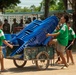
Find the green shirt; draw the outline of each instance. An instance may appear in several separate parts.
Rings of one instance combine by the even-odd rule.
[[[75,39],[75,33],[71,27],[69,29],[69,39],[67,40],[71,40]]]
[[[67,46],[68,42],[68,28],[65,22],[59,31],[60,33],[57,38],[58,43],[64,46]]]
[[[0,46],[2,46],[3,42],[4,39],[5,41],[5,37],[3,32],[0,28]]]

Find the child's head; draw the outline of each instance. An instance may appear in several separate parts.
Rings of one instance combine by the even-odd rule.
[[[68,20],[67,25],[69,27],[71,27],[71,24]]]
[[[62,24],[65,23],[67,23],[69,19],[68,15],[63,15],[60,20]]]
[[[0,21],[0,29],[2,29],[3,25],[2,21]]]

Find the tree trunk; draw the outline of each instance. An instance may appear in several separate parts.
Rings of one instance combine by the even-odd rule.
[[[73,28],[76,34],[76,12],[74,12],[73,15]]]
[[[67,5],[67,1],[69,0],[63,0],[64,6],[65,6],[65,10],[67,10],[68,6]]]
[[[75,7],[74,5],[73,12],[74,10],[73,15],[73,28],[76,34],[76,0],[74,2]]]
[[[45,0],[45,10],[44,17],[47,18],[49,14],[49,6],[50,0]]]
[[[3,15],[4,11],[3,8],[0,8],[0,13],[1,11]]]

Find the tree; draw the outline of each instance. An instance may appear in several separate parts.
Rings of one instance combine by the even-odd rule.
[[[65,10],[65,6],[63,5],[66,3],[63,3],[63,0],[59,0],[56,7],[56,10]]]
[[[68,3],[68,0],[62,0],[64,4],[66,11],[68,7],[67,1]]]
[[[14,5],[18,5],[16,4],[20,3],[20,0],[0,0],[0,9],[3,14],[4,10],[3,9],[8,7],[13,4]]]
[[[47,18],[49,13],[49,4],[50,0],[45,0],[45,13],[44,14],[45,18]]]
[[[31,5],[31,6],[30,8],[33,13],[35,10],[35,5]]]
[[[76,34],[76,0],[68,0],[70,3],[72,7],[73,13],[73,27]]]
[[[50,6],[56,3],[56,0],[44,0],[45,2],[45,12],[44,15],[46,19],[49,15],[49,6]]]

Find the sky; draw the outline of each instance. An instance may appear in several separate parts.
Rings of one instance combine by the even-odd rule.
[[[36,7],[39,6],[42,0],[20,0],[21,2],[21,3],[17,5],[23,7],[21,8],[26,7],[30,7],[31,5],[35,5]]]

